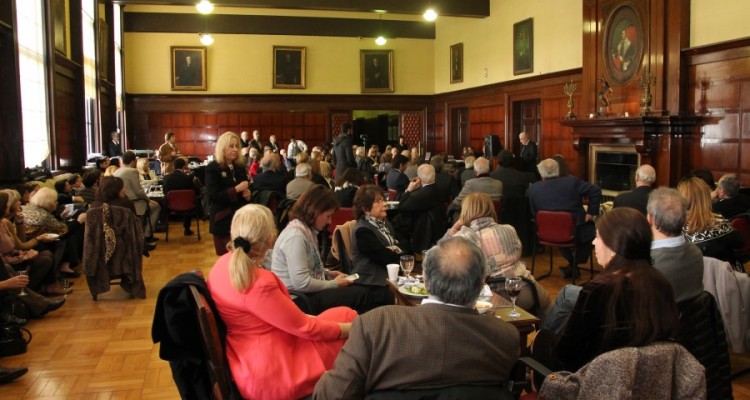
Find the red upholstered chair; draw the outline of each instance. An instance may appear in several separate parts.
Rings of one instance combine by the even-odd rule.
[[[532,264],[531,273],[534,274],[536,255],[536,246],[539,244],[550,247],[550,264],[548,273],[536,279],[540,280],[550,276],[553,269],[553,256],[554,248],[569,248],[574,252],[573,261],[573,266],[576,270],[572,270],[572,283],[575,284],[576,278],[578,256],[576,249],[576,225],[572,214],[564,211],[538,211],[536,215],[537,239],[534,243],[534,249],[532,252]],[[591,276],[593,279],[593,254],[590,258],[590,268]]]
[[[398,192],[394,189],[388,189],[388,193],[389,201],[396,201],[397,199]]]
[[[750,260],[750,215],[746,214],[741,214],[731,219],[731,224],[734,230],[738,232],[743,237],[743,246],[737,250],[737,258],[742,264]]]
[[[201,240],[199,220],[200,221],[198,206],[196,204],[196,193],[192,190],[172,190],[166,193],[165,220],[167,225],[166,234],[166,240],[168,243],[169,235],[169,214],[174,213],[185,216],[186,214],[191,216],[191,220],[194,217],[196,221],[197,240]]]

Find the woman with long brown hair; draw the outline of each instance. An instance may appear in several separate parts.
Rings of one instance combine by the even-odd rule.
[[[621,348],[645,346],[654,342],[674,338],[678,328],[678,316],[672,287],[665,277],[651,265],[650,247],[652,240],[652,234],[646,218],[637,210],[629,208],[617,208],[609,212],[598,221],[596,238],[593,242],[598,262],[605,267],[604,271],[583,286],[573,311],[557,343],[555,354],[561,368],[571,371],[575,371],[602,353]]]
[[[678,192],[688,201],[688,206],[683,233],[687,239],[701,249],[704,256],[711,257],[734,263],[736,259],[735,250],[743,246],[742,237],[734,230],[729,222],[719,214],[713,213],[710,188],[700,177],[691,177],[681,180],[677,187]]]

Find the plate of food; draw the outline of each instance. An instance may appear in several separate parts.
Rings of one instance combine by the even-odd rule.
[[[428,297],[428,293],[426,289],[423,284],[417,284],[413,285],[406,285],[398,287],[398,291],[408,296],[424,298]]]
[[[493,304],[487,301],[478,300],[476,303],[475,307],[480,314],[484,314],[488,312],[493,309]]]

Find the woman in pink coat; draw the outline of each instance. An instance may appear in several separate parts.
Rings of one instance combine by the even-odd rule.
[[[230,252],[220,257],[209,274],[208,286],[219,313],[227,328],[226,351],[232,375],[243,397],[255,399],[298,399],[311,394],[318,379],[333,363],[348,334],[356,312],[348,308],[340,307],[330,309],[315,317],[303,314],[292,301],[285,286],[273,273],[262,268],[261,263],[267,250],[273,246],[277,233],[272,214],[268,208],[254,203],[243,207],[234,214],[231,228],[232,248]]]

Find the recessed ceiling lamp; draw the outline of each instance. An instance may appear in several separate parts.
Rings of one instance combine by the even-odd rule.
[[[209,14],[214,10],[214,6],[213,5],[210,1],[206,0],[201,0],[196,6],[197,10],[202,14]]]
[[[214,39],[211,34],[207,33],[203,34],[200,34],[200,41],[203,45],[208,46],[214,43]]]
[[[435,21],[438,16],[438,15],[434,9],[430,7],[430,8],[427,9],[423,15],[423,18],[427,21],[431,21],[429,22]]]
[[[378,12],[380,17],[379,32],[379,36],[375,39],[375,43],[380,46],[384,46],[387,42],[386,38],[382,35],[382,14],[386,11],[376,10],[377,14]]]

